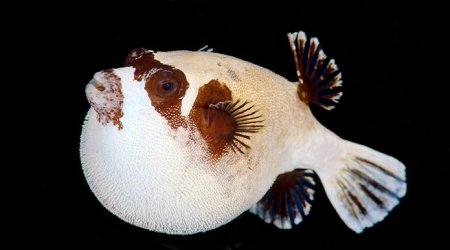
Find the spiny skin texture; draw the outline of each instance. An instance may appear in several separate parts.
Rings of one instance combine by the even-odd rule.
[[[360,225],[357,211],[350,215],[346,212],[352,204],[341,204],[342,195],[335,177],[350,168],[343,159],[354,159],[349,150],[360,146],[343,140],[325,128],[313,117],[308,106],[298,97],[298,83],[293,83],[264,68],[233,57],[215,53],[198,51],[150,52],[158,62],[183,72],[189,86],[182,97],[180,111],[173,114],[183,121],[183,126],[175,126],[153,106],[146,87],[146,78],[135,78],[136,67],[131,66],[114,69],[113,72],[120,80],[123,99],[120,122],[122,130],[112,123],[101,124],[97,119],[97,113],[91,108],[88,112],[81,136],[81,158],[84,172],[89,185],[96,196],[105,207],[120,218],[134,225],[154,231],[172,234],[191,234],[213,229],[228,222],[257,203],[271,187],[278,175],[300,168],[312,169],[321,177],[328,195],[346,224],[357,232],[383,218],[387,213],[375,216],[377,221],[369,220]],[[200,88],[211,82],[222,84],[231,94],[231,101],[241,100],[251,103],[254,109],[262,118],[262,126],[245,141],[250,148],[243,153],[234,152],[227,148],[212,157],[210,146],[207,139],[192,115]],[[404,177],[404,166],[393,158],[389,164],[394,165],[398,175]],[[87,96],[97,96],[98,88],[87,86]],[[400,197],[404,195],[405,185],[392,186]],[[395,205],[393,200],[388,206],[388,211]],[[102,78],[101,72],[93,78]],[[273,223],[281,226],[287,223]],[[380,153],[380,159],[385,156]]]

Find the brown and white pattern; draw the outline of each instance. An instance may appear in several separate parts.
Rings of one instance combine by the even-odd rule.
[[[122,106],[124,98],[122,92],[121,79],[115,74],[113,69],[107,69],[109,70],[104,70],[95,74],[94,79],[86,86],[86,94],[90,104],[97,114],[97,120],[104,125],[111,122],[113,125],[117,126],[119,130],[123,128],[120,118],[124,115],[122,111]]]

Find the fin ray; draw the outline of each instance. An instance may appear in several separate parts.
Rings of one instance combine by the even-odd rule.
[[[251,138],[250,134],[258,133],[257,132],[264,127],[264,121],[261,116],[255,108],[255,106],[250,104],[247,100],[243,102],[239,100],[233,101],[228,100],[211,104],[210,103],[208,107],[212,109],[218,110],[220,114],[227,117],[232,120],[232,122],[234,125],[230,131],[225,135],[228,146],[234,153],[238,152],[242,154],[246,154],[246,150],[250,149],[248,142]]]
[[[328,171],[319,171],[318,174],[323,181],[323,185],[328,197],[341,218],[346,224],[350,228],[358,233],[384,219],[391,210],[399,203],[399,199],[405,195],[406,189],[405,166],[397,160],[391,157],[364,146],[346,141],[344,143],[347,147],[346,155],[341,156],[334,166],[330,166]]]
[[[339,99],[342,95],[341,89],[337,90],[340,94],[332,97],[322,94],[320,90],[328,90],[342,86],[341,74],[333,59],[328,58],[323,51],[317,38],[308,38],[305,33],[300,31],[301,32],[289,33],[288,37],[293,55],[299,81],[298,90],[298,94],[301,100],[307,103],[311,102],[324,108],[325,109],[330,110],[334,108],[334,104],[338,103]],[[332,99],[332,103],[323,100]]]
[[[289,229],[294,225],[299,224],[305,217],[309,213],[315,189],[315,175],[313,171],[297,169],[293,171],[279,175],[271,188],[261,200],[251,207],[250,211],[258,216],[266,222],[273,224],[278,227],[284,229]]]

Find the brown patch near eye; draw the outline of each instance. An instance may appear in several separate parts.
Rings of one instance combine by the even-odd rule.
[[[206,142],[210,153],[215,158],[220,157],[227,148],[235,152],[239,152],[244,154],[246,150],[250,149],[249,142],[250,138],[250,134],[258,132],[263,126],[263,121],[254,106],[248,102],[232,101],[231,92],[227,86],[223,85],[216,80],[212,80],[200,88],[196,99],[189,115],[190,119],[198,129],[201,135]]]
[[[180,127],[187,127],[187,121],[181,114],[181,100],[184,95],[186,90],[189,86],[185,74],[180,70],[169,65],[163,64],[154,58],[154,52],[139,48],[130,52],[126,59],[125,64],[127,66],[131,66],[135,68],[134,79],[138,81],[145,80],[145,90],[146,90],[152,105],[168,122],[172,129]]]
[[[133,50],[127,55],[125,62],[125,66],[131,66],[135,68],[134,76],[134,80],[141,81],[145,73],[147,73],[152,69],[161,65],[162,65],[160,62],[154,59],[154,53],[145,49],[141,48],[137,48]]]
[[[122,106],[124,97],[122,93],[121,86],[121,79],[115,74],[113,69],[108,69],[98,73],[98,77],[89,83],[91,85],[97,90],[95,91],[89,91],[86,93],[89,102],[92,108],[96,111],[97,115],[97,120],[104,125],[111,122],[113,125],[117,126],[120,131],[123,127],[120,119],[124,114],[122,111]]]
[[[202,86],[198,91],[197,97],[190,112],[189,117],[197,127],[201,135],[205,140],[207,142],[208,148],[211,154],[216,157],[222,155],[222,154],[228,143],[227,139],[236,128],[236,123],[233,118],[229,113],[210,107],[210,105],[226,101],[231,101],[231,91],[224,85],[223,85],[216,80],[211,80],[210,82]]]

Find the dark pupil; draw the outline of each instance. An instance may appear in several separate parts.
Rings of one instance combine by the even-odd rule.
[[[172,89],[173,85],[171,82],[167,82],[163,84],[162,87],[164,90],[168,90],[167,91]]]

